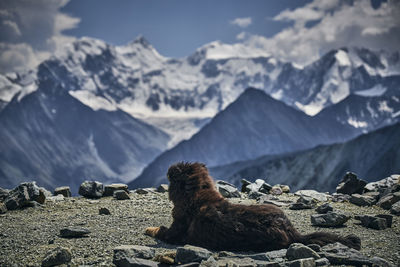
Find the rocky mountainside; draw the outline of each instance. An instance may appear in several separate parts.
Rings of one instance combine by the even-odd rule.
[[[392,173],[400,173],[400,123],[360,136],[347,142],[329,145],[322,145],[315,148],[304,151],[275,156],[264,156],[254,160],[239,162],[214,168],[211,168],[211,173],[215,178],[223,179],[235,184],[239,184],[242,178],[253,180],[259,178],[265,179],[271,183],[276,183],[291,184],[293,189],[299,189],[307,187],[311,187],[320,191],[334,191],[336,185],[343,175],[348,171],[353,171],[367,181],[373,181],[381,177],[389,175]]]
[[[64,184],[76,189],[83,179],[97,179],[103,181],[129,180],[133,178],[145,165],[166,148],[169,136],[160,130],[137,119],[118,109],[110,111],[104,110],[94,110],[88,107],[69,94],[67,84],[61,83],[56,77],[62,73],[54,73],[63,69],[58,66],[49,67],[49,62],[41,65],[38,73],[39,77],[37,90],[20,99],[16,97],[0,112],[0,187],[13,187],[22,181],[34,179],[44,186],[51,189]]]
[[[165,172],[169,165],[179,161],[200,161],[212,166],[225,164],[240,160],[250,159],[267,154],[279,154],[313,147],[319,144],[325,144],[347,140],[358,133],[357,129],[346,125],[342,125],[335,121],[322,120],[317,117],[311,117],[272,98],[262,91],[254,89],[248,89],[234,102],[221,112],[188,141],[182,142],[175,147],[163,153],[144,169],[143,173],[129,185],[133,188],[147,186],[153,186],[166,181]]]

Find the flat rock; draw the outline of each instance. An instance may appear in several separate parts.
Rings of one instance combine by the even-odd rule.
[[[358,206],[371,206],[375,204],[377,199],[371,196],[356,194],[352,194],[349,201],[351,201],[349,202]]]
[[[158,262],[153,261],[145,259],[135,258],[131,258],[123,256],[125,255],[114,254],[113,263],[118,267],[156,267],[160,265]]]
[[[400,175],[394,175],[387,177],[378,181],[369,183],[365,185],[364,190],[364,192],[377,191],[381,191],[392,187],[397,184],[399,184],[399,179]]]
[[[360,220],[362,226],[378,230],[382,230],[387,228],[391,226],[392,220],[392,218],[383,216],[379,217],[377,216],[363,215],[359,215],[355,217],[358,220]]]
[[[267,257],[271,259],[272,260],[279,258],[284,258],[286,256],[287,250],[288,249],[282,249],[278,250],[270,251],[266,252]]]
[[[42,266],[54,266],[68,263],[71,261],[72,257],[71,251],[69,249],[61,247],[57,247],[46,254],[42,262]]]
[[[320,257],[316,252],[309,247],[304,245],[305,244],[297,243],[292,243],[287,250],[286,255],[287,259],[292,260],[302,259],[306,258],[310,258],[319,259]]]
[[[118,200],[125,200],[130,199],[129,194],[124,190],[116,190],[115,192],[114,190],[114,194],[113,197]]]
[[[300,196],[299,199],[297,199],[296,203],[293,203],[290,207],[290,209],[295,210],[307,209],[311,209],[315,207],[317,202],[314,198],[306,196]]]
[[[134,193],[139,194],[143,194],[141,195],[146,194],[150,193],[150,190],[143,188],[137,188],[139,189],[135,189],[134,192]]]
[[[316,212],[320,214],[325,214],[329,212],[333,211],[333,207],[329,203],[325,203],[321,205],[316,208]]]
[[[372,264],[371,260],[367,257],[356,250],[348,247],[342,244],[337,242],[338,243],[329,244],[321,248],[320,256],[324,257],[328,259],[331,265],[350,265],[359,266],[366,265],[371,266]]]
[[[303,259],[299,259],[292,261],[290,261],[286,263],[286,266],[291,267],[314,267],[316,266],[315,259],[313,258],[301,258]]]
[[[325,214],[317,214],[311,215],[311,221],[312,225],[316,226],[331,227],[337,227],[341,226],[345,223],[351,218],[345,214],[333,212],[329,212]]]
[[[150,247],[137,245],[122,245],[115,248],[114,249],[114,255],[116,254],[125,255],[125,257],[130,258],[131,258],[152,259],[155,255],[155,249]]]
[[[220,192],[223,197],[228,198],[240,198],[241,196],[238,189],[233,185],[224,181],[219,180],[216,183],[217,190]]]
[[[336,188],[336,192],[350,195],[356,193],[360,194],[363,192],[365,185],[366,187],[367,182],[363,180],[358,178],[356,174],[351,172],[347,172],[340,183],[339,184]]]
[[[330,263],[328,259],[326,258],[321,258],[316,260],[315,261],[315,266],[330,266]]]
[[[321,193],[314,190],[299,190],[294,194],[297,196],[305,196],[313,198],[317,200],[317,201],[324,202],[328,200],[329,195],[325,194],[326,193]]]
[[[64,196],[65,197],[71,197],[71,193],[70,188],[69,186],[64,186],[60,187],[57,187],[54,191],[54,195],[56,196],[60,194]]]
[[[178,246],[176,255],[175,260],[176,263],[180,263],[182,264],[192,262],[200,262],[204,260],[207,260],[212,254],[210,251],[204,248],[188,245],[183,246],[185,247],[179,247]]]
[[[104,192],[103,196],[113,196],[115,191],[120,190],[127,191],[125,192],[129,193],[128,189],[128,185],[127,184],[119,183],[112,183],[114,184],[106,185],[104,187]]]
[[[338,203],[349,201],[349,200],[351,197],[350,195],[339,193],[334,193],[330,196],[332,197],[332,201],[335,202],[340,202]]]
[[[86,228],[81,227],[77,227],[73,226],[75,227],[70,227],[64,228],[60,230],[60,236],[66,238],[77,238],[87,236],[90,232],[91,231]]]
[[[157,187],[157,192],[162,193],[168,192],[169,186],[166,184],[162,184]]]
[[[102,197],[104,192],[104,188],[103,184],[97,181],[84,181],[80,186],[79,191],[78,193],[83,196],[89,198],[98,198]]]
[[[377,205],[384,209],[389,210],[390,210],[393,204],[399,201],[400,201],[400,192],[394,192],[396,193],[391,193],[387,195],[382,197],[377,203]]]

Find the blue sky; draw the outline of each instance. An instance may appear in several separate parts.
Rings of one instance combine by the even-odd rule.
[[[24,71],[32,68],[52,55],[66,44],[84,36],[97,38],[114,45],[126,44],[141,34],[164,56],[173,57],[184,57],[190,55],[199,47],[216,40],[226,43],[240,42],[252,48],[263,49],[280,59],[303,65],[307,64],[332,49],[348,46],[364,47],[376,50],[398,51],[400,46],[400,0],[243,0],[93,0],[0,0],[0,73],[15,71]]]

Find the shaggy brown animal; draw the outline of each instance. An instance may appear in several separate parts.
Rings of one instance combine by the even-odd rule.
[[[217,191],[205,165],[200,163],[185,163],[181,162],[170,167],[167,175],[170,182],[169,191],[169,199],[173,202],[174,206],[172,213],[173,217],[173,222],[170,228],[164,227],[150,227],[146,229],[146,234],[168,243],[177,244],[191,244],[215,250],[246,251],[268,251],[286,248],[292,243],[296,242],[306,244],[316,243],[322,246],[330,243],[339,242],[349,247],[360,249],[360,240],[357,236],[351,235],[344,237],[329,233],[317,232],[303,236],[297,231],[281,209],[273,205],[242,205],[230,203]]]

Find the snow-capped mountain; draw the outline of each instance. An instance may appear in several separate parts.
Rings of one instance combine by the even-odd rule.
[[[334,120],[321,120],[316,117],[311,117],[269,96],[264,91],[253,89],[247,89],[239,98],[216,116],[212,120],[190,139],[182,142],[173,148],[163,153],[144,169],[141,175],[130,184],[131,188],[157,185],[166,181],[165,173],[170,165],[179,161],[199,161],[211,166],[221,165],[241,160],[252,159],[265,154],[280,154],[313,147],[319,144],[325,144],[347,140],[358,133],[355,128],[340,124]]]
[[[39,66],[37,73],[37,90],[20,98],[22,92],[18,93],[0,114],[0,187],[12,188],[25,180],[36,180],[38,184],[50,189],[63,185],[69,185],[75,194],[81,182],[86,179],[91,179],[108,182],[134,179],[145,165],[166,148],[169,136],[160,130],[137,119],[118,109],[109,111],[105,110],[93,110],[70,95],[69,87],[74,86],[74,78],[70,76],[71,82],[67,83],[58,77],[65,75],[63,66],[57,65],[58,61],[47,61]]]
[[[171,147],[180,141],[188,138],[200,129],[202,125],[232,102],[248,87],[260,88],[275,98],[310,115],[314,115],[327,107],[337,103],[354,93],[381,88],[386,91],[397,90],[395,95],[399,95],[400,58],[399,53],[390,54],[357,48],[344,48],[331,51],[312,64],[300,67],[289,62],[283,62],[261,50],[251,49],[242,44],[224,44],[220,42],[214,42],[205,45],[186,58],[177,59],[167,58],[159,54],[142,36],[125,46],[112,46],[96,39],[84,38],[66,46],[65,50],[43,64],[47,65],[67,88],[72,96],[93,109],[114,110],[118,108],[136,117],[150,122],[172,136],[169,145]],[[8,102],[16,92],[22,91],[20,98],[37,89],[37,70],[24,74],[9,74],[0,76],[0,98],[3,102]],[[173,127],[178,124],[182,127]]]
[[[327,191],[334,192],[335,188],[346,172],[351,171],[357,173],[359,177],[368,181],[375,181],[383,177],[387,177],[395,173],[400,173],[400,123],[398,123],[360,136],[354,139],[343,143],[319,146],[309,150],[283,155],[273,156],[267,155],[254,160],[238,162],[228,165],[211,168],[210,172],[213,177],[219,179],[223,179],[238,185],[243,177],[252,181],[259,178],[264,179],[271,184],[290,184],[292,190],[305,189],[314,189],[320,191]]]

